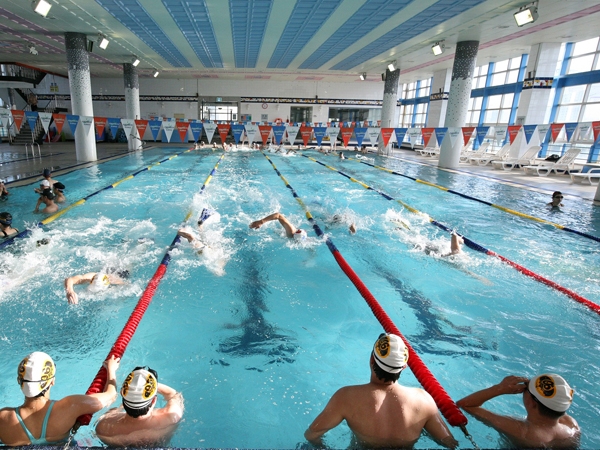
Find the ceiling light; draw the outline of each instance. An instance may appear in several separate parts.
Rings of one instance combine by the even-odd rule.
[[[159,74],[159,71],[156,69],[154,69],[153,76],[154,77],[156,78]]]
[[[516,13],[514,15],[515,20],[518,26],[520,27],[530,23],[533,23],[538,17],[537,2],[531,5],[523,7]]]
[[[443,42],[436,42],[431,48],[434,55],[437,56],[442,54],[443,53],[443,49],[444,47]]]
[[[365,73],[361,73],[359,76],[360,80],[364,81],[366,78],[367,74]]]
[[[132,64],[134,67],[138,66],[138,65],[140,62],[140,60],[135,56],[133,56],[132,60]]]
[[[104,35],[100,34],[98,36],[98,44],[101,49],[106,49],[109,43],[109,41]]]
[[[392,72],[396,69],[395,68],[396,61],[393,61],[389,63],[388,66],[387,65],[389,71]]]
[[[28,47],[29,49],[29,53],[33,55],[38,55],[38,52],[34,45],[33,44]]]
[[[45,0],[34,0],[32,4],[33,10],[37,13],[44,17],[46,17],[50,10],[52,5]]]

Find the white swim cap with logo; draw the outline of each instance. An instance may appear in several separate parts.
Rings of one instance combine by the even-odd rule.
[[[307,238],[307,234],[306,231],[299,229],[297,229],[293,236],[295,240],[304,240]]]
[[[380,368],[389,373],[399,373],[406,367],[409,355],[408,350],[401,338],[393,334],[381,334],[374,345],[373,352],[373,356],[376,363]]]
[[[533,378],[529,381],[528,390],[542,404],[552,410],[558,412],[566,412],[571,405],[574,391],[569,385],[564,378],[556,374],[549,373],[539,375]]]
[[[149,371],[142,368],[137,368],[128,375],[123,384],[121,389],[121,393],[124,405],[132,409],[142,409],[149,405],[157,394],[158,386],[158,382],[155,376]]]
[[[50,385],[51,381],[55,376],[56,369],[52,358],[44,352],[33,352],[24,358],[19,365],[17,379],[22,391],[26,397],[35,397],[47,389]]]
[[[110,285],[110,281],[108,275],[102,272],[98,272],[93,278],[89,286],[88,285],[88,290],[93,293],[96,293],[106,289]]]

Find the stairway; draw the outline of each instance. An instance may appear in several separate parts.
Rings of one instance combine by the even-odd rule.
[[[12,139],[11,145],[24,145],[32,143],[32,134],[31,129],[27,120],[24,120],[22,124],[21,128],[18,134]],[[41,145],[43,144],[43,138],[45,133],[42,126],[41,129],[35,137],[35,142]]]

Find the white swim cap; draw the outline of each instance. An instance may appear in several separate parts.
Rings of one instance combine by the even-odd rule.
[[[102,272],[98,272],[93,278],[92,281],[88,287],[88,290],[93,293],[96,293],[106,289],[110,284],[108,275]]]
[[[158,392],[158,381],[154,371],[148,368],[137,368],[128,375],[123,384],[121,389],[121,393],[123,400],[123,404],[128,407],[134,409],[139,409],[144,408],[150,404]]]
[[[558,412],[566,412],[571,405],[573,398],[573,391],[564,378],[559,375],[550,373],[538,375],[529,381],[528,388],[529,392],[542,404],[552,410]]]
[[[307,234],[306,231],[300,229],[296,230],[296,231],[293,236],[295,240],[304,240],[307,238]]]
[[[46,390],[50,385],[51,380],[55,377],[56,368],[52,358],[44,352],[33,352],[22,360],[18,367],[18,372],[17,379],[22,391],[26,397],[35,397]]]
[[[50,187],[50,182],[47,180],[45,179],[41,181],[40,185],[46,187]]]
[[[401,338],[393,334],[388,334],[382,333],[379,337],[374,345],[373,352],[373,356],[376,363],[380,368],[389,373],[399,373],[406,367],[409,355],[408,350]]]

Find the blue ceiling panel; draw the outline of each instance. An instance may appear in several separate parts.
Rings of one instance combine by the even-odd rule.
[[[273,0],[229,0],[232,35],[235,65],[236,68],[255,68],[260,51],[273,2]]]
[[[359,65],[375,56],[387,51],[419,35],[425,30],[430,29],[486,1],[487,0],[441,0],[427,9],[382,36],[360,50],[351,55],[331,68],[333,70],[349,70]]]
[[[400,10],[407,6],[413,0],[369,0],[362,6],[340,27],[306,60],[298,67],[301,69],[317,69],[336,56],[341,52],[366,35]]]
[[[296,3],[277,45],[267,66],[269,68],[287,68],[291,62],[299,53],[307,43],[313,37],[339,6],[342,0],[303,0]]]
[[[223,68],[223,63],[205,0],[162,0],[163,4],[169,12],[184,36],[204,66],[208,68]]]
[[[190,63],[182,54],[162,30],[158,24],[154,21],[141,4],[140,0],[96,0],[96,2],[158,54],[166,61],[174,67],[192,67]]]

